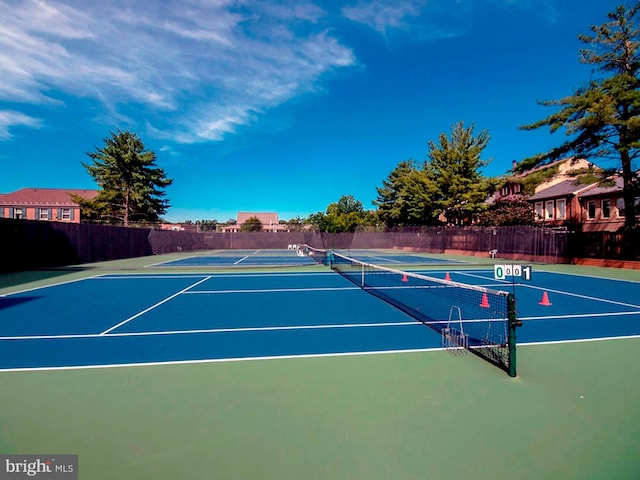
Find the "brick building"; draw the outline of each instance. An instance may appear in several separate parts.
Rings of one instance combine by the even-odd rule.
[[[24,188],[11,193],[0,194],[0,218],[7,218],[75,223],[80,223],[80,207],[71,197],[76,196],[89,200],[94,198],[99,194],[99,190],[67,189],[39,188]]]

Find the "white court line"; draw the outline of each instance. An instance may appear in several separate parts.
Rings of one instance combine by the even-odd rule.
[[[535,342],[526,342],[522,343],[518,342],[517,345],[518,348],[522,346],[530,346],[549,345],[558,344],[581,343],[595,342],[599,341],[632,339],[640,338],[640,335],[631,335],[629,336],[600,337],[598,338],[576,339],[562,340],[553,341]]]
[[[277,278],[282,277],[298,277],[321,276],[336,276],[335,272],[307,272],[271,273],[238,273],[229,271],[222,273],[194,273],[190,274],[182,273],[151,273],[147,274],[143,273],[138,274],[124,273],[109,273],[94,277],[97,278],[107,280],[156,278],[161,279],[192,278],[200,278],[204,275],[208,275],[212,278],[236,278],[259,277],[264,278],[273,277]]]
[[[575,314],[542,316],[524,317],[518,317],[518,320],[525,321],[538,321],[553,320],[572,319],[576,319],[587,318],[617,316],[640,315],[640,311],[632,311],[628,312],[615,312],[603,313],[581,314]]]
[[[336,329],[347,328],[369,328],[393,326],[423,326],[431,324],[444,324],[446,320],[423,322],[416,320],[404,322],[361,323],[347,324],[329,324],[307,325],[251,327],[215,328],[207,329],[175,330],[109,333],[107,337],[163,336],[172,335],[248,332],[273,331],[308,330]],[[104,338],[105,334],[101,333],[97,334],[67,334],[10,336],[0,337],[0,341],[5,340],[41,340],[91,338]],[[524,321],[537,321],[571,319],[575,319],[595,317],[640,315],[640,311],[636,312],[618,312],[594,314],[542,316],[534,317],[523,317],[518,319]],[[463,320],[463,324],[484,323],[505,323],[507,319],[486,319]],[[633,338],[633,336],[625,336],[619,338]]]
[[[488,278],[485,276],[469,273],[471,271],[455,271],[451,273],[458,274],[465,276],[474,277],[472,278],[477,278],[488,281],[492,279],[494,283],[490,284],[484,284],[487,285],[491,285],[503,287],[509,286],[514,284],[505,280],[506,281],[501,281],[494,279]],[[493,273],[492,271],[481,270],[480,272]]]
[[[606,303],[622,306],[640,309],[640,305],[633,304],[611,300],[604,298],[596,297],[559,290],[545,288],[527,284],[525,283],[519,283],[518,287],[526,288],[564,295]],[[456,272],[456,274],[460,274],[478,278],[486,279],[487,278],[477,275],[467,274],[463,272]],[[507,282],[501,285],[504,286],[510,285],[513,283]]]
[[[183,260],[187,260],[193,258],[197,258],[200,256],[194,255],[186,257],[182,257],[178,259],[171,260],[167,260],[163,262],[154,263],[154,264],[145,265],[143,268],[153,267],[158,266],[172,266],[171,263],[178,262],[182,262]]]
[[[144,362],[117,364],[93,365],[68,366],[56,367],[25,367],[0,369],[0,372],[46,371],[55,370],[79,370],[108,368],[131,367],[164,366],[162,365],[184,365],[214,363],[222,363],[248,361],[261,361],[291,359],[326,358],[327,357],[345,357],[369,355],[378,355],[429,352],[444,350],[441,346],[432,348],[397,350],[382,350],[355,352],[321,353],[315,354],[298,354],[270,356],[237,357],[231,358],[209,359],[156,362]]]
[[[102,333],[98,334],[74,334],[52,335],[33,335],[0,337],[0,341],[5,340],[44,340],[92,338],[119,337],[156,336],[198,334],[217,333],[253,332],[270,331],[312,330],[333,329],[356,328],[369,328],[395,326],[424,326],[421,322],[413,320],[405,322],[391,322],[360,324],[331,324],[288,326],[254,327],[218,328],[206,329],[180,330],[130,332],[110,333],[106,335]]]
[[[181,279],[198,278],[202,278],[204,274],[182,274],[171,273],[167,274],[107,274],[95,278],[101,280],[125,280],[136,279],[134,280],[143,279]]]
[[[103,275],[95,275],[93,276],[85,277],[77,279],[69,280],[55,283],[21,290],[0,295],[0,298],[34,291],[68,284],[80,282],[80,281],[96,279],[100,278]]]
[[[246,256],[233,263],[233,265],[236,265],[240,263],[249,258],[249,256]]]
[[[576,297],[578,298],[591,300],[622,306],[640,309],[640,305],[633,304],[611,300],[603,298],[590,296],[586,295],[573,293],[560,290],[549,289],[525,284],[523,287],[564,295]]]
[[[577,273],[565,272],[560,272],[543,269],[545,268],[540,268],[540,271],[551,274],[562,275],[568,275],[588,278],[592,279],[605,280],[610,280],[619,282],[634,283],[640,283],[640,280],[635,280],[623,279],[608,277],[603,277],[599,276],[595,277],[591,275]]]
[[[441,347],[432,347],[432,348],[397,350],[382,350],[355,352],[348,352],[288,355],[243,357],[212,359],[189,360],[156,362],[145,362],[114,364],[69,366],[47,367],[23,367],[0,369],[1,372],[51,371],[56,370],[80,370],[129,367],[145,367],[175,365],[186,365],[216,363],[224,363],[248,361],[260,361],[319,358],[348,357],[370,355],[404,354],[409,353],[437,352],[445,349]],[[581,343],[614,340],[623,340],[631,338],[640,338],[640,334],[626,337],[606,337],[590,339],[570,340],[543,342],[518,343],[518,347],[525,346],[534,346],[569,343]]]
[[[247,289],[225,290],[197,290],[185,292],[184,293],[189,295],[208,294],[224,294],[231,293],[235,294],[254,293],[279,293],[302,292],[336,291],[351,290],[361,290],[361,288],[356,286],[357,287],[320,287],[298,288],[285,288],[263,289]]]
[[[190,289],[212,278],[208,276],[199,281],[172,295],[159,302],[144,310],[123,321],[112,327],[100,333],[100,335],[105,335],[112,331],[142,315],[152,310],[176,297],[180,295]]]
[[[389,263],[401,264],[404,262],[400,261],[391,259],[386,257],[370,256],[369,258],[375,259],[378,260],[382,260]]]

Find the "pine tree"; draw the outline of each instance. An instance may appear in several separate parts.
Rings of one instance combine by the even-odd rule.
[[[570,139],[548,152],[526,159],[519,165],[521,170],[570,154],[582,157],[613,158],[620,162],[623,183],[623,197],[625,205],[625,226],[631,227],[636,225],[635,199],[636,191],[634,185],[637,175],[632,162],[637,159],[640,151],[640,30],[636,24],[636,18],[640,8],[640,2],[631,8],[621,5],[608,14],[608,22],[591,28],[592,35],[578,35],[579,40],[587,46],[580,50],[580,62],[596,66],[594,70],[605,74],[603,78],[591,80],[586,86],[579,88],[570,96],[557,100],[538,102],[542,105],[559,108],[557,112],[540,121],[520,127],[526,130],[531,130],[546,126],[553,133],[563,127]]]
[[[133,222],[157,222],[170,206],[168,200],[164,198],[164,188],[172,184],[172,180],[167,178],[164,171],[156,166],[156,156],[154,152],[146,150],[142,141],[138,136],[127,131],[123,132],[119,130],[104,139],[105,146],[87,154],[93,160],[92,164],[82,164],[102,189],[96,198],[84,206],[91,214],[92,218],[110,223],[121,223],[127,226]]]
[[[437,188],[437,197],[434,198],[437,212],[445,216],[448,224],[461,225],[470,224],[477,216],[487,208],[486,200],[496,187],[496,182],[483,176],[480,169],[488,165],[490,160],[482,160],[481,156],[489,141],[490,137],[486,130],[481,131],[478,135],[474,134],[474,125],[466,129],[462,121],[452,126],[451,135],[441,134],[437,143],[433,141],[429,142],[429,159],[424,168],[430,178],[434,181]]]
[[[414,160],[407,160],[399,163],[396,167],[383,182],[382,187],[377,187],[378,195],[373,204],[378,207],[378,215],[381,221],[385,223],[388,227],[392,227],[406,225],[411,222],[408,210],[408,199],[406,193],[407,185],[410,177],[416,169]]]

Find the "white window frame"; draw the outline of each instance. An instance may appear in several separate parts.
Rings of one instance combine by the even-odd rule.
[[[49,220],[49,209],[45,208],[40,208],[38,214],[38,220]]]
[[[624,217],[624,210],[625,212],[624,203],[624,198],[622,197],[617,197],[616,200],[616,210],[617,210],[616,214],[617,218],[621,218]]]
[[[605,219],[607,219],[611,218],[611,203],[610,199],[602,199],[601,202],[601,217]],[[606,208],[605,210],[605,206],[606,204]]]
[[[61,208],[61,220],[71,220],[71,209],[69,208]]]
[[[545,213],[545,220],[554,220],[555,216],[555,201],[553,200],[549,200],[545,201],[545,209],[544,207]]]
[[[556,202],[556,218],[560,220],[564,220],[567,218],[566,213],[566,199],[558,199]]]
[[[544,218],[543,213],[543,202],[535,202],[534,207],[536,215],[539,220],[543,220]]]
[[[591,220],[595,220],[597,212],[596,211],[596,201],[592,200],[588,201],[587,202],[587,210],[586,208],[587,219]],[[591,215],[591,209],[593,206],[593,215]]]

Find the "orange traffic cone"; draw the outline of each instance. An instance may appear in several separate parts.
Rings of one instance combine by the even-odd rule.
[[[402,278],[402,282],[408,282],[408,279],[407,274],[403,274]]]
[[[545,306],[551,306],[552,304],[549,299],[548,295],[549,294],[545,291],[542,296],[542,298],[539,304]]]
[[[451,281],[451,277],[449,273],[450,272],[446,272],[445,279],[444,277],[445,281]]]
[[[490,306],[489,301],[488,303],[488,298],[486,293],[483,293],[482,298],[482,300],[479,306],[485,308],[489,308]]]

